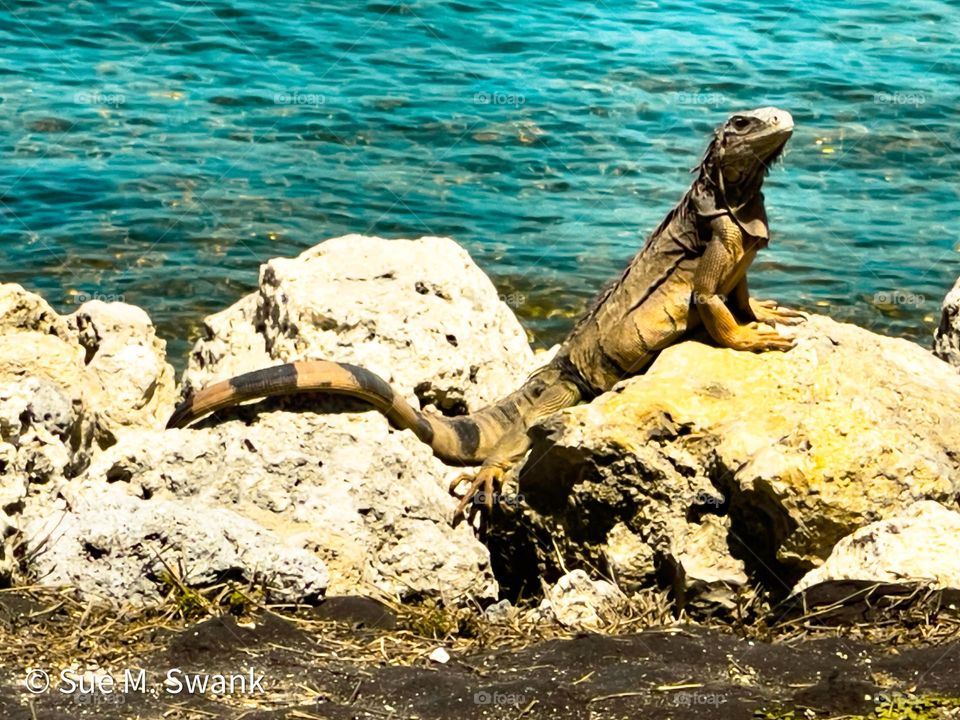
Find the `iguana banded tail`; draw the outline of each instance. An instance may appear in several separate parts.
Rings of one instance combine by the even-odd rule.
[[[520,460],[529,448],[527,429],[540,418],[595,397],[626,377],[642,372],[660,351],[686,337],[702,325],[718,345],[744,351],[788,350],[794,343],[766,325],[799,323],[803,316],[798,312],[750,299],[745,274],[757,251],[768,244],[769,232],[761,187],[771,163],[780,155],[794,128],[790,113],[771,107],[733,115],[715,132],[690,189],[664,219],[618,279],[601,294],[568,335],[554,359],[530,377],[521,388],[495,404],[466,416],[449,418],[414,410],[382,378],[360,367],[328,361],[303,361],[251,372],[210,386],[181,402],[167,427],[183,427],[205,414],[255,398],[313,391],[347,395],[369,402],[398,428],[412,430],[439,458],[452,464],[481,465],[454,516],[458,516],[482,488],[488,506],[507,469]]]

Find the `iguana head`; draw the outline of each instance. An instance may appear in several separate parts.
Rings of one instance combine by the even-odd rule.
[[[771,165],[780,156],[795,127],[790,112],[774,107],[767,107],[749,111],[736,113],[717,129],[701,163],[695,170],[700,172],[692,190],[692,196],[698,213],[705,218],[730,212],[741,226],[752,234],[761,237],[768,236],[760,191],[765,176]]]
[[[728,187],[749,181],[758,174],[762,178],[772,163],[782,152],[793,131],[794,125],[790,112],[773,107],[766,107],[750,111],[733,114],[717,131],[711,149],[717,168],[723,175],[724,185]]]

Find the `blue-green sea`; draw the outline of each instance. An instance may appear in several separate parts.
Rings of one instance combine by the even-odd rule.
[[[773,239],[750,275],[753,292],[927,344],[940,301],[960,271],[960,3],[919,0],[846,2],[769,0],[738,1],[434,0],[384,1],[122,0],[43,2],[0,0],[0,281],[19,282],[67,312],[85,298],[121,299],[145,307],[155,320],[179,365],[203,316],[224,307],[255,286],[259,264],[274,256],[293,255],[328,237],[355,232],[391,237],[448,235],[463,243],[504,292],[539,343],[555,341],[598,289],[615,275],[686,188],[713,127],[737,109],[776,104],[791,111],[798,125],[783,164],[770,174],[765,187]]]

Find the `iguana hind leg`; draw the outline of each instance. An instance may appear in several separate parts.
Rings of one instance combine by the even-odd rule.
[[[449,490],[453,495],[462,482],[471,483],[454,512],[455,522],[461,515],[465,516],[468,505],[485,506],[488,512],[492,512],[495,497],[499,503],[504,477],[508,471],[523,458],[530,446],[530,441],[525,427],[512,430],[499,441],[490,455],[475,473],[462,473],[451,482]]]
[[[454,494],[457,487],[465,481],[471,482],[469,488],[461,498],[452,520],[457,522],[469,505],[484,505],[488,511],[492,511],[495,499],[499,499],[499,494],[506,474],[515,465],[523,459],[531,444],[527,429],[540,419],[560,410],[578,404],[582,398],[581,392],[577,385],[569,380],[558,377],[550,384],[544,385],[541,394],[531,400],[530,404],[521,415],[522,421],[506,432],[495,445],[475,474],[461,474],[450,485],[449,491]]]

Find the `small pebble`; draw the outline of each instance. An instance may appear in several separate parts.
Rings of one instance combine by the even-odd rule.
[[[429,659],[434,662],[442,664],[446,663],[450,660],[450,656],[448,652],[442,647],[438,647],[429,655]]]

